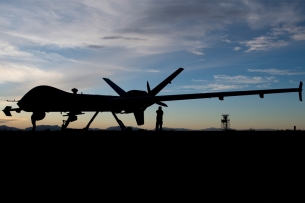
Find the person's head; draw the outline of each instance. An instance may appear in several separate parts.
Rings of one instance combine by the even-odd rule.
[[[163,107],[159,106],[159,110],[162,110],[162,108]]]

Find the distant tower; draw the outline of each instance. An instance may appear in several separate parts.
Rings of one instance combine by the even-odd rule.
[[[228,114],[224,114],[222,115],[221,124],[221,129],[224,131],[226,131],[230,129],[230,119]]]

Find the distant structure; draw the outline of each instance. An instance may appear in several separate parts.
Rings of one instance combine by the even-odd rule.
[[[221,129],[224,131],[226,131],[230,129],[230,119],[228,114],[224,114],[222,115],[221,124]]]

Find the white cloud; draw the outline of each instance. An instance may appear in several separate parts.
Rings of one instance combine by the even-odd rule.
[[[159,73],[160,71],[161,70],[153,69],[144,69],[129,67],[113,67],[112,71],[113,70],[125,71],[130,72],[144,72],[155,73]]]
[[[278,48],[283,47],[288,45],[289,43],[283,40],[279,40],[275,37],[267,36],[261,36],[256,38],[255,38],[252,40],[248,40],[240,42],[240,44],[244,45],[247,47],[249,47],[249,49],[244,52],[257,51],[263,51],[275,48]]]
[[[33,55],[29,53],[22,51],[20,51],[18,47],[12,45],[7,42],[3,41],[0,41],[0,57],[10,57],[27,58],[32,57]]]
[[[225,39],[221,40],[221,41],[229,43],[231,43],[231,41],[227,39]]]
[[[144,72],[157,73],[161,72],[159,71],[161,70],[151,69],[147,69],[149,70],[144,70]]]
[[[199,55],[204,55],[203,50],[202,52],[202,48],[190,48],[192,49],[188,49],[188,51],[194,54]]]
[[[200,59],[198,60],[194,61],[196,62],[202,62],[206,60],[204,59]]]
[[[305,40],[305,31],[302,33],[298,33],[293,35],[292,38],[295,40],[300,41],[301,40]]]
[[[233,50],[237,51],[241,49],[241,47],[234,47]]]
[[[237,89],[241,89],[247,87],[247,85],[235,85],[225,84],[213,83],[215,84],[199,85],[195,85],[181,86],[181,88],[186,89],[191,89],[203,91],[209,91],[209,90],[213,91],[224,90]]]
[[[9,38],[24,43],[33,43],[39,46],[56,46],[64,48],[92,47],[90,48],[113,47],[128,48],[140,53],[151,54],[168,52],[180,50],[185,50],[198,55],[203,55],[203,51],[197,48],[188,49],[199,45],[205,47],[217,41],[213,32],[227,29],[230,24],[234,24],[247,22],[252,28],[298,23],[303,19],[297,3],[267,4],[263,2],[251,1],[233,1],[229,3],[220,2],[191,0],[187,2],[166,0],[160,4],[154,1],[144,1],[140,4],[136,1],[127,1],[117,0],[107,1],[75,0],[58,2],[49,1],[33,2],[19,2],[17,6],[12,3],[1,2],[0,11],[0,21],[2,37]],[[303,39],[303,35],[295,35],[294,39]],[[231,43],[228,39],[222,40]]]
[[[297,41],[305,40],[305,28],[304,26],[300,26],[290,25],[286,24],[281,27],[276,27],[272,29],[272,33],[271,34],[275,36],[282,35],[286,34],[286,33],[290,34],[290,38]]]
[[[299,82],[292,81],[294,80],[289,80],[290,84],[291,83],[297,84]]]
[[[267,73],[273,75],[285,75],[289,76],[296,75],[301,75],[305,74],[305,72],[298,72],[290,70],[282,70],[271,68],[269,69],[248,69],[248,72],[254,72],[263,73]]]
[[[19,118],[5,117],[0,117],[0,122],[1,124],[6,123],[15,122],[26,121],[29,119],[23,118]]]
[[[274,1],[270,4],[265,1],[244,0],[240,2],[247,8],[247,14],[245,18],[249,25],[253,29],[259,29],[270,26],[275,26],[283,24],[296,24],[301,22],[305,19],[303,14],[304,10],[299,8],[304,6],[302,1],[292,1],[294,2],[286,1]]]
[[[9,4],[2,3],[0,7],[0,12],[7,23],[2,27],[0,32],[8,38],[20,39],[28,43],[33,43],[39,46],[57,46],[61,48],[68,48],[89,47],[93,48],[112,47],[128,48],[141,53],[151,54],[181,50],[186,50],[190,47],[198,45],[196,41],[185,39],[188,37],[192,38],[204,35],[202,31],[197,32],[184,30],[167,21],[171,19],[176,20],[166,11],[168,10],[184,8],[184,4],[176,3],[174,8],[171,2],[165,2],[160,8],[157,4],[150,2],[143,2],[140,4],[136,2],[114,1],[107,1],[99,2],[76,0],[72,2],[68,1],[54,3],[45,1],[38,4],[30,2],[16,6]],[[206,30],[212,30],[214,26],[210,23],[206,26],[202,24],[190,23],[191,28],[200,30],[202,25],[206,27]],[[197,16],[193,16],[192,11],[197,6],[188,6],[184,13],[192,18],[197,18]],[[160,21],[155,13],[159,13],[159,18],[168,14],[167,18]],[[191,50],[192,53],[201,54],[200,50]],[[185,19],[181,16],[181,24],[185,24]],[[14,17],[9,19],[10,13],[14,13]]]
[[[13,45],[6,42],[0,41],[0,56],[1,58],[9,60],[9,59],[13,59],[21,61],[43,62],[67,62],[79,63],[83,63],[83,62],[70,58],[65,57],[57,53],[53,52],[46,53],[46,52],[38,50],[33,50],[21,51],[18,47]]]
[[[53,80],[58,79],[62,77],[62,74],[52,71],[46,71],[39,69],[35,67],[29,67],[24,65],[8,64],[3,65],[0,65],[0,83],[10,82],[21,83],[27,81],[37,81]]]
[[[269,88],[271,84],[269,83],[267,84],[258,85],[255,87],[260,88]]]
[[[234,84],[238,83],[239,84],[257,84],[269,82],[276,82],[275,78],[273,77],[252,77],[240,75],[236,76],[218,75],[214,75],[214,77],[216,80],[216,81],[228,83]]]
[[[241,89],[249,87],[249,85],[256,85],[256,87],[260,88],[269,87],[271,83],[279,82],[273,76],[269,77],[254,77],[239,75],[235,76],[221,75],[214,75],[215,82],[214,80],[214,82],[210,84],[196,85],[191,85],[181,86],[181,88],[186,89],[191,89],[205,91],[216,91],[220,90],[221,91],[237,89]],[[202,82],[206,83],[209,81],[198,79],[192,79],[193,82]]]

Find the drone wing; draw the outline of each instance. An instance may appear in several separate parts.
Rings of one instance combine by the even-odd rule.
[[[188,94],[171,95],[153,96],[133,97],[117,98],[111,99],[111,101],[116,102],[149,102],[164,101],[185,100],[193,99],[214,98],[220,98],[218,99],[223,101],[224,97],[238,96],[257,95],[261,96],[259,97],[263,99],[265,94],[287,93],[294,92],[298,92],[299,94],[299,100],[302,101],[302,87],[303,83],[301,81],[299,87],[300,88],[292,88],[278,89],[256,90],[243,91],[221,92],[206,93]]]

